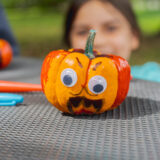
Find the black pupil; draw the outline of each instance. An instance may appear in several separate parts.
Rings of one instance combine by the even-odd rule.
[[[72,77],[69,75],[65,75],[63,79],[64,84],[69,85],[73,84],[72,83]]]
[[[100,84],[98,84],[93,87],[93,91],[98,93],[102,91],[103,90],[103,86]]]

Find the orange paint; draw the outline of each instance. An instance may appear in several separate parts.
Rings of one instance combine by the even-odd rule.
[[[130,67],[127,61],[119,56],[111,55],[102,55],[97,51],[93,51],[93,42],[95,34],[95,31],[92,30],[87,41],[86,47],[85,51],[81,49],[71,49],[67,51],[62,50],[52,51],[45,59],[42,66],[41,79],[42,87],[45,95],[49,102],[54,106],[63,112],[74,114],[98,114],[117,107],[121,104],[127,95],[129,87],[130,79]]]
[[[69,54],[69,52],[64,50],[59,50],[55,51],[51,51],[46,57],[45,60],[42,65],[41,74],[41,81],[43,78],[43,81],[45,81],[46,84],[48,78],[48,74],[47,74],[50,68],[50,64],[51,64],[53,59],[57,56],[61,54],[65,55],[64,56],[68,54]],[[42,86],[43,89],[44,87],[44,83],[45,82],[41,82]]]
[[[64,112],[72,113],[68,109],[67,103],[68,103],[70,97],[75,97],[71,93],[75,94],[79,93],[78,97],[85,97],[92,102],[92,101],[101,99],[103,101],[103,105],[98,112],[92,105],[90,108],[85,108],[84,104],[80,104],[78,108],[73,108],[73,113],[78,114],[86,113],[87,114],[96,114],[104,112],[104,111],[112,109],[120,105],[125,98],[128,92],[129,85],[130,79],[130,68],[127,61],[120,57],[109,55],[101,56],[99,55],[93,59],[90,59],[82,53],[75,52],[74,53],[72,49],[71,52],[67,51],[56,51],[50,52],[48,56],[45,59],[43,63],[41,77],[42,87],[45,94],[48,100],[56,107]],[[106,79],[107,83],[107,88],[105,92],[96,96],[89,96],[94,94],[89,91],[88,84],[91,78],[96,75],[101,75]],[[77,72],[78,80],[81,79],[81,81],[77,81],[76,85],[72,87],[67,87],[63,85],[60,78],[61,72],[66,68],[71,68]],[[57,64],[56,60],[57,56],[62,56],[61,60]],[[82,68],[77,64],[76,56],[82,64]],[[93,69],[96,63],[99,64],[97,68]],[[74,64],[69,64],[72,62]],[[88,92],[85,91],[88,90]]]
[[[121,58],[122,57],[112,55],[111,58],[114,62],[117,68],[118,72],[118,83],[119,85],[117,94],[117,98],[116,98],[114,103],[112,107],[114,108],[122,103],[126,96],[128,92],[129,88],[130,78],[131,80],[130,75],[130,67],[128,63],[125,59]]]
[[[13,55],[12,49],[10,45],[6,40],[0,39],[0,69],[7,67],[10,63],[12,59]]]

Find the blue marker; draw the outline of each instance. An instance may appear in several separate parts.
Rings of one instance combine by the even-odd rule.
[[[5,93],[0,93],[0,106],[14,106],[19,103],[22,103],[24,99],[23,96],[15,94]]]

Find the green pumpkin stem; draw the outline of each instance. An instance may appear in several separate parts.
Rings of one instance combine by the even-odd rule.
[[[94,40],[96,33],[96,31],[94,30],[90,30],[90,31],[87,41],[85,49],[85,55],[91,59],[96,57],[94,55],[93,52],[93,48]]]

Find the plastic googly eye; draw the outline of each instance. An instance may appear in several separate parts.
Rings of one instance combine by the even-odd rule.
[[[88,86],[90,91],[95,94],[99,94],[105,91],[107,87],[107,83],[105,78],[101,76],[98,75],[93,77],[89,80]]]
[[[75,85],[77,81],[77,76],[76,72],[72,69],[71,68],[67,68],[63,70],[61,74],[61,80],[64,85],[68,87],[71,87]]]

